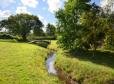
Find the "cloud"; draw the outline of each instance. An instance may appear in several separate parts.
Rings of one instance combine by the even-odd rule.
[[[24,6],[33,7],[31,8],[36,8],[38,4],[38,1],[36,0],[21,0],[21,1]]]
[[[106,8],[110,8],[112,12],[113,10],[114,12],[114,1],[112,0],[101,0],[100,5],[101,3],[101,7]]]
[[[39,14],[38,15],[39,19],[42,20],[45,18]]]
[[[27,11],[27,7],[21,6],[19,7],[17,7],[16,13],[19,14],[24,13],[31,14],[31,13]]]
[[[47,0],[47,3],[49,7],[48,10],[52,13],[53,13],[58,10],[58,9],[62,7],[62,2],[63,4],[62,0]]]
[[[101,3],[101,7],[106,7],[104,6],[108,5],[108,0],[101,0],[100,5]]]
[[[45,19],[44,17],[39,14],[38,15],[39,19],[43,22],[44,25],[43,30],[46,31],[46,27],[48,23]]]
[[[3,8],[8,7],[10,4],[15,3],[15,0],[0,0],[0,7]]]
[[[4,11],[0,10],[0,20],[6,19],[11,15],[11,11],[10,10],[6,10]]]
[[[38,15],[39,18],[44,24],[45,27],[48,23],[45,19],[44,17],[39,14]]]

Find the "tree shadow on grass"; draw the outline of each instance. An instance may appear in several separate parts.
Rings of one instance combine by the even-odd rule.
[[[81,51],[83,50],[79,51],[79,50],[74,52],[70,52],[70,55],[73,57],[77,58],[81,60],[89,61],[97,64],[104,65],[109,67],[114,68],[114,52],[108,51],[102,51],[98,50],[94,53],[94,57],[93,54],[94,51]]]

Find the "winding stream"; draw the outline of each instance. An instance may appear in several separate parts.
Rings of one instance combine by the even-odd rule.
[[[52,74],[57,75],[57,72],[54,66],[54,65],[56,58],[56,54],[54,53],[52,53],[50,57],[47,59],[46,64],[47,69],[49,74]]]
[[[53,52],[50,56],[46,61],[46,66],[49,74],[57,75],[60,80],[65,81],[66,84],[80,84],[74,80],[69,76],[62,71],[63,70],[57,69],[56,69],[54,65],[56,58],[56,53]]]

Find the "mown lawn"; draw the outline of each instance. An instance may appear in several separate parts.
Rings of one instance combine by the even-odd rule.
[[[57,77],[49,75],[46,69],[45,62],[45,57],[46,59],[48,52],[49,54],[49,50],[39,47],[35,45],[24,43],[17,43],[13,41],[6,41],[2,40],[2,42],[0,39],[0,84],[60,84],[60,82],[59,82]]]
[[[58,49],[57,51],[57,55],[56,66],[60,68],[67,73],[75,80],[76,80],[82,84],[114,84],[114,53],[109,51],[102,51],[104,50],[97,51],[95,56],[93,57],[91,50],[90,52],[78,52],[72,53],[72,54],[62,50],[63,49]],[[52,45],[50,46],[49,47],[55,48],[52,46],[56,46],[56,43],[52,41]]]

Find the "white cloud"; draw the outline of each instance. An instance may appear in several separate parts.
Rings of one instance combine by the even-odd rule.
[[[44,17],[39,14],[38,15],[39,18],[44,24],[45,27],[48,23],[45,19]]]
[[[33,7],[31,8],[36,8],[38,4],[38,1],[36,0],[21,0],[21,1],[24,6]]]
[[[48,24],[48,23],[45,19],[43,22],[45,26]]]
[[[55,22],[51,23],[55,26],[56,26],[56,23]]]
[[[47,0],[48,6],[49,6],[48,10],[52,13],[53,13],[58,10],[58,9],[62,7],[62,2],[63,4],[62,0]]]
[[[9,6],[11,4],[15,2],[15,0],[0,0],[0,7],[4,8]]]
[[[6,19],[11,15],[11,11],[10,10],[6,10],[4,11],[0,10],[0,20]]]
[[[101,3],[101,7],[106,7],[104,6],[108,5],[108,0],[101,0],[100,5]]]
[[[101,3],[101,8],[102,6],[105,10],[105,8],[110,8],[112,12],[113,10],[114,12],[114,1],[112,0],[101,0],[100,5]]]
[[[48,23],[46,20],[44,20],[42,21],[44,25],[43,30],[46,31],[46,27]]]
[[[39,19],[43,22],[44,26],[43,30],[46,31],[46,26],[48,23],[45,19],[44,17],[39,14],[38,15]]]
[[[24,13],[31,14],[31,13],[27,11],[27,7],[21,6],[19,7],[17,7],[16,13],[19,14]]]
[[[7,29],[3,27],[0,31],[1,32],[8,32],[8,29]]]
[[[44,17],[39,14],[38,15],[38,16],[40,20],[44,20]]]

